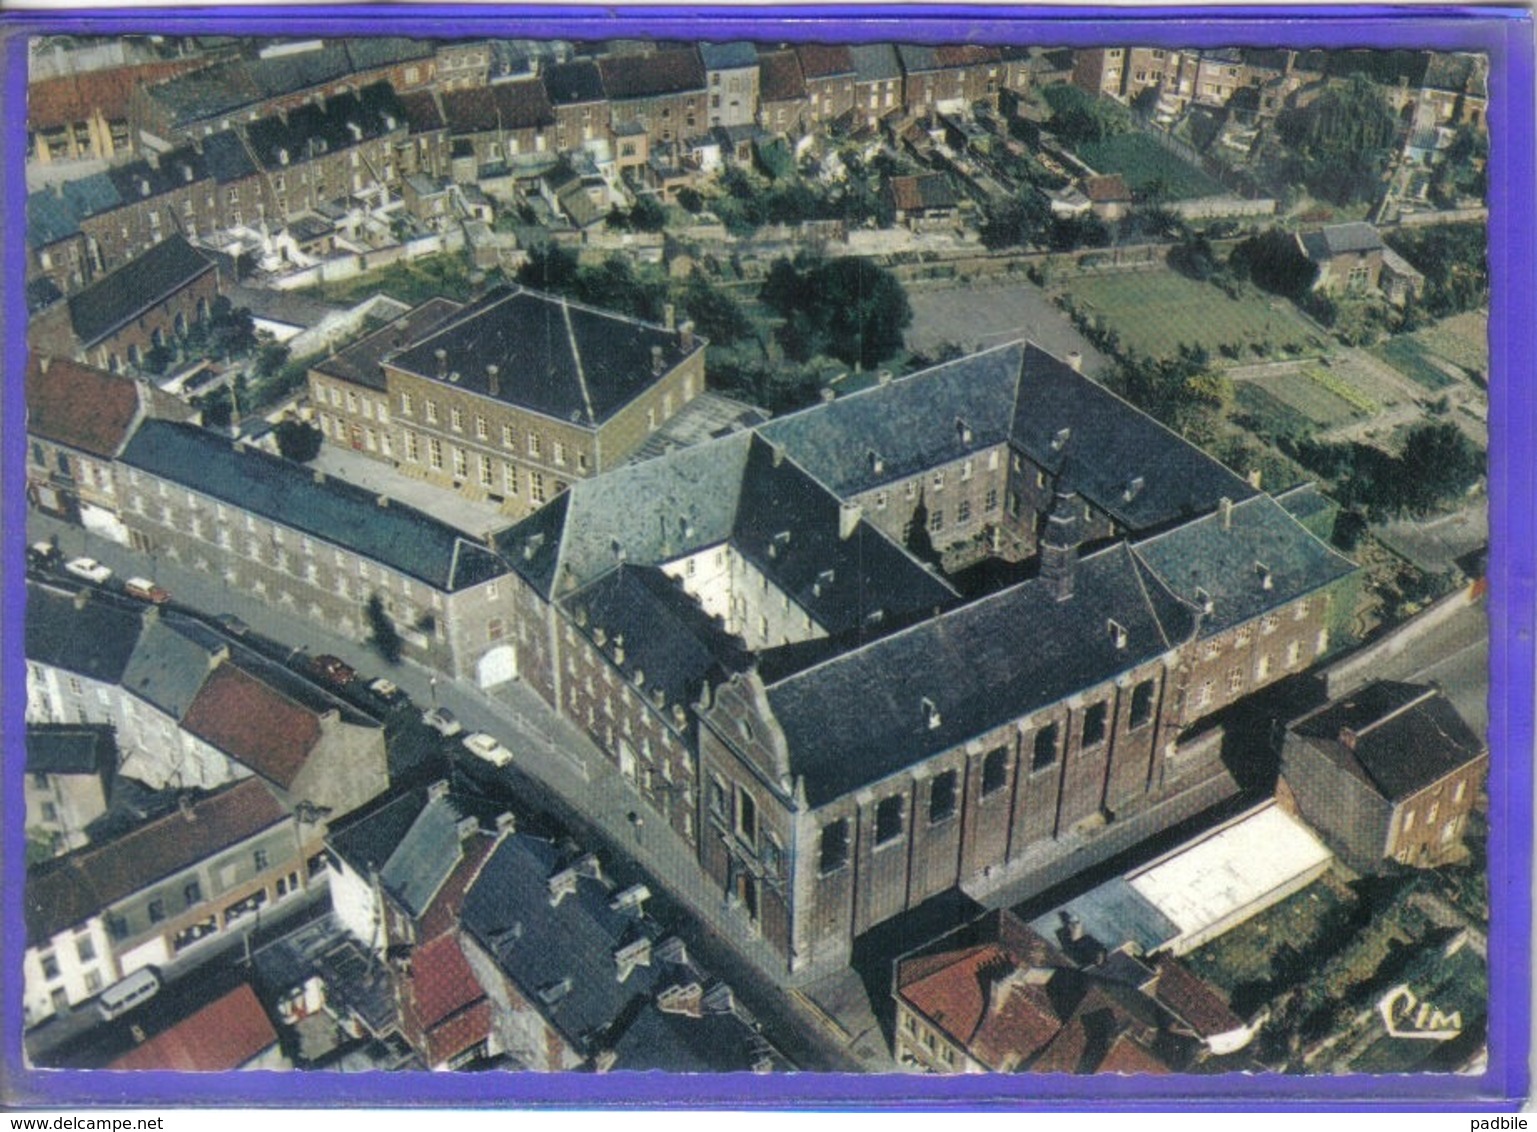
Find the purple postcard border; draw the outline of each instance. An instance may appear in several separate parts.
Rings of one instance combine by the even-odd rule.
[[[4,494],[0,494],[0,545],[7,583],[0,601],[4,827],[0,971],[18,973],[23,952],[24,806],[20,790],[25,680],[22,650],[25,410],[24,189],[26,37],[39,33],[120,34],[402,34],[430,38],[499,34],[576,39],[642,34],[674,38],[951,42],[969,40],[1081,46],[1130,40],[1171,46],[1420,47],[1488,52],[1491,60],[1491,370],[1504,376],[1490,385],[1491,844],[1489,1068],[1478,1076],[1083,1078],[1027,1075],[955,1078],[802,1074],[773,1082],[754,1076],[459,1074],[169,1074],[29,1070],[21,1053],[21,979],[0,976],[0,1103],[10,1107],[112,1106],[634,1107],[964,1110],[1022,1108],[1125,1111],[1182,1108],[1245,1111],[1314,1107],[1438,1111],[1513,1111],[1528,1093],[1530,1037],[1534,579],[1533,499],[1537,499],[1537,399],[1533,390],[1532,296],[1537,293],[1534,210],[1534,60],[1532,15],[1522,8],[1484,6],[1072,8],[903,7],[899,16],[877,7],[815,6],[776,9],[497,7],[443,5],[50,12],[0,14],[5,119],[0,197],[4,227],[4,384],[0,394]]]

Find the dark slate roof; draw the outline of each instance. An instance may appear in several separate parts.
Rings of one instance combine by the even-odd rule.
[[[728,674],[745,669],[749,658],[739,638],[733,636],[673,579],[654,566],[623,564],[569,598],[564,603],[569,611],[582,611],[575,621],[591,639],[601,628],[607,647],[597,646],[613,659],[615,641],[623,639],[624,660],[616,665],[632,682],[640,675],[640,694],[649,699],[660,690],[665,705],[694,703],[704,683],[716,684]]]
[[[851,45],[848,49],[854,65],[856,82],[862,83],[902,78],[902,70],[895,47],[888,43],[864,43]]]
[[[791,50],[779,50],[760,54],[760,100],[765,103],[806,98],[805,81],[797,54]]]
[[[106,683],[120,683],[142,629],[140,611],[124,609],[104,600],[87,597],[81,607],[76,609],[75,594],[28,583],[25,623],[25,651],[27,659]]]
[[[59,191],[77,218],[84,219],[116,208],[124,202],[111,178],[104,172],[65,182]]]
[[[756,46],[752,42],[737,41],[725,43],[703,43],[698,47],[706,70],[722,70],[748,68],[758,65],[758,54]]]
[[[963,358],[770,421],[757,430],[835,494],[847,498],[1007,441],[1025,348],[1016,342]],[[970,443],[964,441],[960,421],[972,432]]]
[[[707,77],[696,48],[691,47],[678,50],[666,50],[647,55],[606,56],[598,61],[606,92],[611,100],[638,99],[705,90]]]
[[[1275,493],[1273,497],[1290,515],[1319,538],[1327,540],[1331,537],[1340,505],[1322,493],[1315,482],[1305,482],[1283,492]]]
[[[147,88],[148,97],[163,108],[171,125],[175,127],[225,114],[261,100],[264,93],[250,72],[246,61],[237,59],[174,78]]]
[[[957,595],[946,583],[870,524],[861,520],[846,539],[840,535],[841,503],[790,459],[780,459],[769,442],[754,437],[745,472],[731,539],[732,547],[831,635],[880,624],[885,618],[916,610],[934,610],[953,603]]]
[[[288,819],[287,812],[261,781],[245,778],[198,799],[187,814],[178,809],[135,828],[109,842],[90,845],[53,860],[29,873],[24,899],[28,946],[44,944],[58,933],[78,925],[122,899]]]
[[[209,176],[221,184],[238,180],[256,173],[256,167],[241,139],[231,130],[224,130],[202,139],[201,143],[204,165]]]
[[[247,63],[247,73],[263,97],[270,98],[303,90],[336,80],[352,73],[354,68],[348,56],[348,49],[341,43],[331,43],[314,50],[254,60]]]
[[[611,886],[581,871],[574,891],[552,904],[549,878],[575,863],[555,846],[526,834],[507,836],[487,860],[465,899],[461,915],[462,928],[488,953],[525,996],[576,1048],[590,1052],[601,1046],[606,1032],[629,1008],[640,1009],[656,991],[660,964],[640,966],[620,983],[614,953],[618,948],[652,933],[645,924],[629,912],[610,909]]]
[[[180,291],[202,275],[214,269],[213,263],[196,250],[180,234],[173,234],[135,259],[117,268],[68,300],[72,327],[81,344],[87,348],[108,337],[137,315]]]
[[[359,139],[354,126],[364,140],[379,137],[404,123],[404,112],[391,87],[385,83],[376,83],[355,94],[349,93],[332,97],[323,106],[309,103],[289,111],[283,116],[271,115],[248,125],[246,132],[251,151],[267,170],[283,167],[282,155],[286,151],[290,162],[302,162],[308,155],[344,150],[355,145]]]
[[[894,207],[906,211],[931,208],[955,208],[960,200],[946,173],[931,172],[917,175],[893,177],[887,183]]]
[[[559,420],[592,426],[607,420],[653,384],[652,347],[660,348],[665,373],[705,346],[699,338],[689,350],[682,349],[680,335],[659,327],[520,288],[497,289],[391,360],[391,364],[424,377],[437,377],[440,371],[436,350],[446,350],[446,373],[458,373],[457,386],[489,397],[487,365],[499,366],[500,400]]]
[[[403,37],[373,36],[362,35],[345,38],[343,44],[353,69],[359,71],[380,68],[433,57],[438,47],[437,42]]]
[[[1404,799],[1480,757],[1488,749],[1436,687],[1380,680],[1364,687],[1293,723],[1289,729],[1392,802]]]
[[[122,463],[186,487],[337,546],[341,546],[444,591],[453,592],[505,574],[505,564],[486,548],[465,539],[458,531],[421,512],[395,501],[381,507],[374,492],[329,477],[318,483],[311,469],[254,449],[233,446],[229,440],[192,426],[151,419],[142,424],[121,454]]]
[[[1142,531],[1211,511],[1223,497],[1238,500],[1254,495],[1254,489],[1242,478],[1135,407],[1032,344],[1026,350],[1012,429],[1013,439],[1031,460],[1054,474],[1070,459],[1074,489],[1131,531]],[[1066,444],[1054,444],[1061,430],[1071,430]]]
[[[461,310],[463,305],[446,298],[439,297],[428,300],[377,330],[313,366],[317,372],[377,390],[384,390],[387,386],[379,363],[391,353],[427,333]]]
[[[653,1002],[646,1005],[610,1046],[616,1058],[613,1071],[717,1072],[784,1071],[791,1067],[746,1020],[729,1008],[713,1009],[705,1004],[699,1017],[679,1012],[666,1012]],[[703,992],[708,1001],[727,988],[721,987]],[[677,976],[680,983],[695,976],[685,969]]]
[[[25,773],[57,775],[104,775],[116,768],[117,748],[114,729],[110,725],[94,724],[39,724],[27,724]]]
[[[179,721],[204,683],[213,665],[215,653],[207,647],[190,639],[156,618],[145,626],[122,677],[123,688]]]
[[[544,70],[542,78],[549,102],[556,106],[574,105],[602,101],[606,98],[602,76],[596,63],[588,59],[578,59],[568,62],[551,65]]]
[[[450,91],[442,95],[443,112],[451,134],[470,134],[501,130],[538,129],[554,124],[554,113],[543,84],[536,78],[488,86]]]
[[[79,230],[79,219],[64,197],[50,187],[27,195],[25,207],[27,239],[30,247],[41,248],[78,234]]]
[[[1323,261],[1339,255],[1380,250],[1384,246],[1379,233],[1371,224],[1364,222],[1351,222],[1325,227],[1316,232],[1303,235],[1302,242],[1309,259]]]
[[[397,847],[380,870],[380,883],[414,917],[424,913],[439,889],[459,862],[462,852],[458,823],[464,815],[450,795],[430,800],[419,812]]]
[[[941,70],[937,49],[928,45],[898,44],[896,48],[903,71],[909,74]]]
[[[769,704],[787,740],[791,774],[803,775],[808,799],[814,807],[882,779],[1006,723],[1052,705],[1162,655],[1189,636],[1195,620],[1188,610],[1181,621],[1161,622],[1125,546],[1118,543],[1077,563],[1073,596],[1059,602],[1042,579],[1031,580],[841,656],[768,687]],[[1118,649],[1108,627],[1112,618],[1126,631],[1126,645]],[[923,702],[926,697],[939,710],[940,724],[931,728]]]
[[[580,480],[545,508],[497,536],[496,545],[518,572],[546,596],[559,595],[597,579],[623,560],[644,565],[665,562],[726,541],[731,536],[752,437],[746,432],[685,449],[662,459],[626,466],[592,479]]]
[[[1185,601],[1199,607],[1209,596],[1213,611],[1201,618],[1201,635],[1216,634],[1315,591],[1353,572],[1357,567],[1306,530],[1269,496],[1258,495],[1234,505],[1227,528],[1220,511],[1136,543],[1135,554],[1167,587]]]
[[[797,45],[794,50],[798,57],[802,71],[807,79],[819,79],[837,76],[852,76],[855,72],[855,64],[848,45],[806,43]]]
[[[204,154],[192,145],[186,145],[156,156],[154,162],[144,159],[137,159],[112,168],[106,174],[112,181],[118,196],[126,202],[152,198],[186,185],[206,180],[208,176]]]

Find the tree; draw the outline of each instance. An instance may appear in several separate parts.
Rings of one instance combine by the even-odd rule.
[[[1248,279],[1263,289],[1299,302],[1307,296],[1317,275],[1317,267],[1302,254],[1294,236],[1280,229],[1270,229],[1236,245],[1229,257],[1228,266],[1234,277]]]
[[[689,318],[693,320],[698,331],[713,344],[720,346],[728,345],[752,333],[752,324],[740,305],[729,293],[714,286],[697,273],[690,278],[683,297],[683,306]]]
[[[554,244],[547,244],[530,249],[527,262],[517,271],[516,280],[523,285],[558,294],[567,294],[574,290],[578,268],[578,262],[575,255]]]
[[[1050,220],[1049,208],[1044,198],[1032,188],[1027,188],[1019,195],[1007,198],[1000,203],[989,207],[979,228],[979,236],[985,247],[994,250],[1009,247],[1030,245],[1036,242]]]
[[[702,211],[704,206],[704,197],[699,191],[691,186],[683,186],[676,191],[675,198],[679,206],[692,215],[696,215]]]
[[[813,272],[808,281],[808,292],[816,297],[815,312],[820,315],[827,329],[829,354],[843,361],[872,368],[899,351],[903,345],[903,331],[912,320],[912,312],[903,286],[890,272],[863,258],[845,257],[833,260]]]
[[[1045,88],[1043,94],[1053,113],[1047,127],[1059,137],[1072,144],[1096,143],[1118,134],[1126,132],[1132,128],[1130,112],[1112,99],[1097,97],[1069,84],[1055,84]]]
[[[1397,136],[1398,122],[1377,85],[1358,73],[1342,85],[1334,86],[1305,107],[1284,109],[1275,121],[1279,137],[1301,157],[1300,175],[1310,191],[1320,198],[1343,205],[1376,197]]]
[[[281,455],[290,460],[300,463],[306,463],[315,458],[320,452],[323,438],[321,432],[313,426],[295,419],[284,419],[274,429],[274,436]]]
[[[370,643],[387,663],[394,665],[400,662],[403,649],[403,640],[384,606],[383,600],[378,593],[372,593],[365,606],[365,614],[370,630]]]
[[[652,232],[662,231],[666,223],[666,210],[654,196],[642,195],[637,197],[629,215],[629,222],[637,231]]]
[[[259,347],[255,366],[256,375],[264,379],[269,378],[279,371],[289,361],[291,352],[287,345],[276,342],[266,342]]]
[[[1169,250],[1167,262],[1178,271],[1192,279],[1203,282],[1209,280],[1221,270],[1215,250],[1204,234],[1192,233]]]

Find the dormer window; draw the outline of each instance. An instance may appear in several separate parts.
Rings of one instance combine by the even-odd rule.
[[[938,729],[942,723],[941,714],[936,704],[930,699],[926,697],[921,701],[928,730]]]
[[[1123,649],[1127,646],[1128,635],[1126,629],[1113,619],[1109,619],[1107,627],[1110,638],[1116,649]]]

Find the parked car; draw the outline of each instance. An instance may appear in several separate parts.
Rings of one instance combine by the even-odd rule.
[[[367,690],[375,697],[384,704],[394,706],[404,701],[406,697],[396,684],[386,678],[378,678],[371,681],[367,686]]]
[[[462,740],[464,747],[477,757],[497,767],[504,767],[510,764],[513,758],[512,752],[488,733],[473,733]]]
[[[65,571],[79,578],[99,585],[105,583],[112,575],[112,570],[93,559],[88,557],[79,557],[66,562],[64,566]]]
[[[457,719],[446,708],[434,707],[424,712],[422,716],[423,722],[444,737],[451,737],[460,733],[463,728]]]
[[[171,595],[168,591],[151,580],[143,577],[133,577],[126,580],[124,584],[125,592],[132,597],[155,604],[163,604],[169,601]]]
[[[334,687],[342,688],[351,684],[357,675],[355,670],[339,658],[328,654],[322,654],[312,658],[310,662],[310,670],[312,674]]]
[[[28,564],[37,567],[47,567],[55,565],[62,556],[58,548],[48,541],[42,541],[29,545],[27,553]]]
[[[238,638],[246,636],[250,630],[248,625],[239,617],[231,613],[221,613],[214,617],[215,624],[227,634]]]

